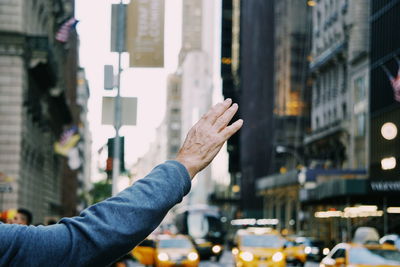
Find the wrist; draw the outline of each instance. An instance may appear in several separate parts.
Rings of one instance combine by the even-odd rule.
[[[185,167],[189,174],[191,180],[192,180],[197,173],[197,169],[193,166],[195,165],[192,164],[188,161],[178,156],[175,160],[182,164]]]

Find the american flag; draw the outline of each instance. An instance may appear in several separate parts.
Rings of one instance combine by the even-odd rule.
[[[395,101],[400,102],[400,60],[395,55],[395,59],[398,65],[398,71],[396,76],[393,76],[385,65],[381,65],[382,68],[385,73],[390,81],[393,91]]]
[[[396,77],[391,79],[391,83],[394,93],[394,97],[397,102],[400,102],[400,72]]]
[[[62,25],[57,32],[55,38],[58,41],[64,43],[68,41],[70,32],[73,27],[75,27],[78,22],[79,21],[72,17],[62,24]]]
[[[76,126],[72,126],[72,127],[64,131],[60,137],[59,141],[60,145],[64,145],[69,142],[69,141],[73,135],[77,133],[77,128]]]

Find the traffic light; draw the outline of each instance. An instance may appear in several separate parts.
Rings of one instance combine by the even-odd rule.
[[[113,168],[113,161],[114,155],[113,157],[114,151],[114,146],[115,138],[109,138],[107,143],[108,151],[108,156],[106,166],[106,170],[107,172],[111,172]],[[120,172],[125,172],[124,159],[124,137],[122,136],[118,138],[120,138],[120,156],[119,154],[120,162]]]

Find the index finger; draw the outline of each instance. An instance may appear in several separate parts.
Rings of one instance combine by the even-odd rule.
[[[208,121],[212,124],[214,124],[221,115],[231,106],[232,102],[233,101],[229,98],[222,102],[217,104],[212,107],[202,118]]]

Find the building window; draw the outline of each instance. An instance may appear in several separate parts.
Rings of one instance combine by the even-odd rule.
[[[346,66],[343,64],[341,68],[341,92],[344,93],[346,92]]]
[[[366,118],[365,113],[361,113],[356,116],[356,124],[355,135],[359,137],[365,136],[366,128]]]
[[[170,153],[172,154],[176,154],[178,152],[179,148],[179,146],[173,145],[175,146],[171,146]]]
[[[355,99],[355,103],[359,102],[365,99],[366,95],[366,93],[365,78],[362,76],[358,78],[354,81],[354,89]]]
[[[346,103],[342,103],[342,112],[343,118],[346,118],[347,116],[347,104]]]
[[[328,123],[332,123],[333,119],[332,121],[332,112],[330,111],[328,111]]]
[[[333,90],[332,88],[333,92],[333,97],[336,98],[338,94],[338,83],[339,77],[338,73],[338,68],[335,68],[333,71]]]
[[[172,122],[170,126],[170,127],[172,130],[176,130],[180,129],[180,123],[176,122]]]
[[[337,111],[336,106],[333,110],[333,119],[335,122],[338,118],[337,117]]]

